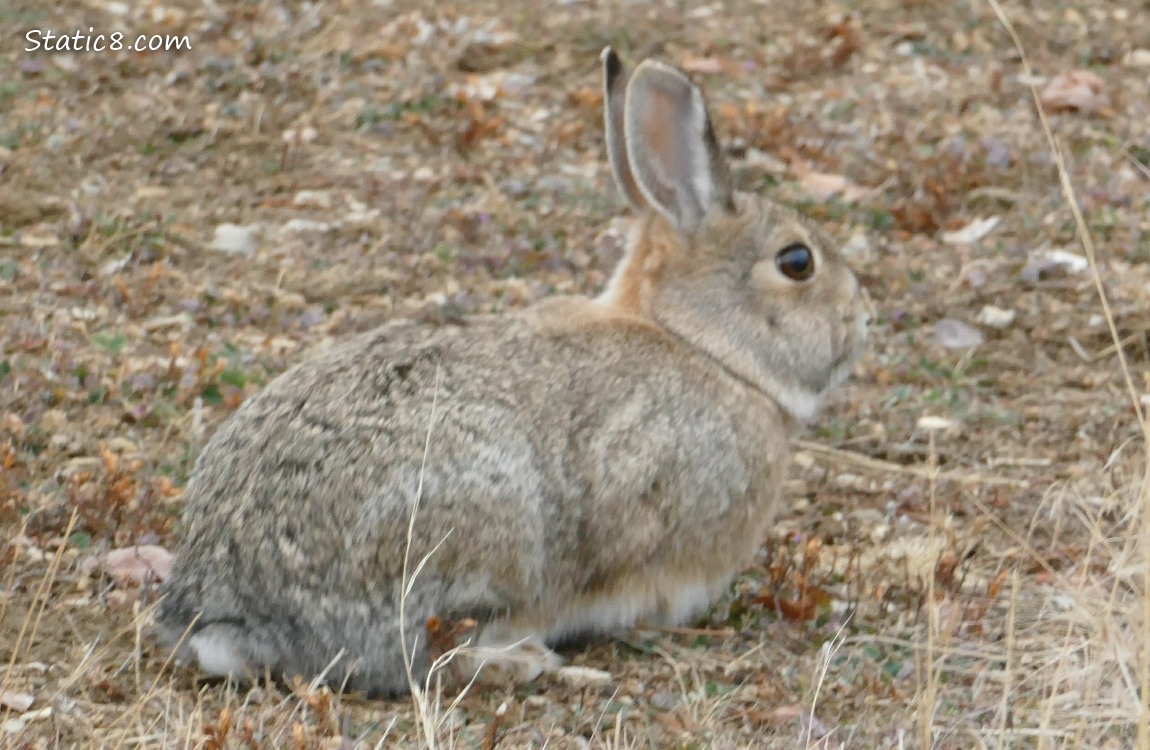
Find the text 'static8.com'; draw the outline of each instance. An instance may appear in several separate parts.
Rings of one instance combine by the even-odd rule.
[[[78,30],[70,34],[61,34],[50,30],[32,29],[25,34],[25,52],[45,51],[50,52],[101,52],[110,51],[149,52],[191,50],[191,43],[188,35],[132,34],[118,31],[107,33],[97,32],[92,26],[86,32]]]

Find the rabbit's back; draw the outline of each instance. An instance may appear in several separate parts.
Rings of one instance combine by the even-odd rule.
[[[555,299],[521,314],[473,319],[465,325],[389,327],[354,339],[298,365],[243,405],[206,446],[186,495],[186,532],[161,619],[177,634],[201,611],[199,625],[236,618],[302,628],[282,640],[355,640],[366,627],[382,628],[397,606],[413,503],[419,500],[408,559],[409,571],[428,555],[415,596],[427,596],[436,614],[488,620],[526,618],[523,628],[544,628],[587,598],[666,599],[658,584],[710,586],[747,558],[759,543],[777,491],[786,445],[777,407],[715,364],[644,321],[613,315],[587,300]],[[606,620],[549,627],[557,635],[604,628],[625,613],[605,613]],[[319,633],[343,622],[344,633]]]
[[[533,314],[476,319],[464,326],[390,328],[364,335],[292,369],[243,406],[208,443],[186,497],[188,537],[209,536],[237,562],[247,560],[262,571],[276,558],[293,579],[335,590],[362,585],[343,578],[357,568],[366,579],[385,580],[401,574],[402,560],[393,547],[405,542],[413,502],[420,497],[412,554],[418,559],[440,544],[431,567],[455,574],[475,566],[473,540],[478,533],[492,541],[491,556],[515,549],[544,529],[549,537],[537,541],[552,552],[625,534],[629,514],[660,516],[666,524],[681,515],[698,524],[726,507],[733,492],[749,492],[785,446],[777,407],[715,365],[644,322],[584,313],[573,299],[574,313],[555,303]],[[590,576],[590,572],[549,569],[558,578]],[[452,529],[468,543],[439,542]],[[640,498],[643,502],[614,505],[621,498]],[[579,563],[594,563],[588,550]]]

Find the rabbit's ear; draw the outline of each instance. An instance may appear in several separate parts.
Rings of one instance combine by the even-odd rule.
[[[716,140],[701,91],[680,70],[649,60],[640,64],[632,75],[626,91],[624,117],[626,149],[635,182],[649,203],[684,233],[691,234],[710,213],[733,210],[732,186],[728,168]]]
[[[617,187],[634,209],[641,210],[647,207],[647,201],[635,182],[626,150],[626,143],[624,135],[624,104],[628,75],[621,60],[612,48],[609,46],[604,48],[600,56],[603,67],[605,133],[608,155]]]

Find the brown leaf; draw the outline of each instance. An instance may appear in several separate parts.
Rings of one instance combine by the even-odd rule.
[[[834,68],[842,67],[851,57],[862,49],[863,43],[862,34],[851,18],[847,17],[838,22],[828,30],[826,35],[827,41],[831,44],[830,61]]]
[[[443,655],[465,642],[472,634],[477,624],[475,620],[468,618],[463,618],[459,620],[446,620],[434,615],[425,622],[425,630],[427,634],[429,650],[434,658]]]
[[[830,605],[832,598],[827,592],[816,587],[807,587],[800,599],[794,600],[777,597],[769,593],[765,593],[752,599],[753,603],[760,605],[767,609],[779,612],[788,619],[798,621],[805,621],[814,619],[820,611],[824,610]]]
[[[774,708],[765,715],[768,719],[778,723],[790,721],[801,717],[807,710],[805,706],[798,704],[789,704]]]
[[[993,599],[997,598],[1007,578],[1007,571],[1003,568],[999,573],[994,580],[990,581],[987,585],[987,599]]]
[[[1102,93],[1106,82],[1094,73],[1084,70],[1078,70],[1061,74],[1053,78],[1040,92],[1040,103],[1050,113],[1065,111],[1076,111],[1088,114],[1108,115],[1108,100]]]
[[[703,74],[716,74],[723,73],[726,69],[728,64],[722,59],[714,56],[700,57],[695,56],[683,58],[680,62],[680,68],[685,72]]]
[[[826,201],[838,194],[844,202],[856,202],[868,194],[869,190],[852,182],[846,177],[842,175],[811,171],[807,171],[799,178],[799,187],[808,195],[815,200]]]
[[[891,213],[902,229],[912,233],[933,233],[940,225],[939,219],[931,208],[913,200],[904,199],[897,202],[892,208]]]
[[[582,87],[568,92],[567,97],[567,104],[573,108],[599,116],[602,107],[603,97],[602,91],[597,88],[589,87]]]
[[[499,135],[506,121],[502,116],[489,116],[484,106],[478,101],[472,100],[468,102],[466,119],[456,134],[456,147],[458,151],[464,152],[472,148],[481,140]]]

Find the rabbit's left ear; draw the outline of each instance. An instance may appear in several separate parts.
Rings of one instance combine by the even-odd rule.
[[[627,85],[624,112],[624,128],[626,151],[635,183],[650,205],[662,214],[683,233],[691,235],[710,214],[733,211],[733,188],[727,164],[718,145],[707,111],[702,92],[681,71],[649,59],[638,66]]]
[[[621,59],[610,46],[604,48],[600,56],[603,68],[605,134],[609,160],[617,187],[632,207],[640,211],[646,208],[648,204],[646,199],[635,183],[627,152],[624,134],[624,105],[628,76]]]

